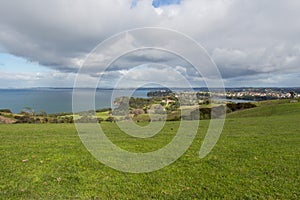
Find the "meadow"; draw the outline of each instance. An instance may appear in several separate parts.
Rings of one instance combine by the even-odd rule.
[[[75,128],[74,124],[0,124],[0,199],[300,199],[300,103],[290,103],[286,101],[282,102],[261,103],[258,107],[247,110],[235,112],[228,115],[223,132],[217,144],[209,155],[202,159],[197,156],[208,127],[209,120],[201,120],[197,135],[191,146],[184,155],[172,164],[160,170],[151,173],[135,174],[120,172],[110,168],[97,161],[86,149],[80,140]],[[115,123],[103,122],[101,125],[108,137],[116,144],[124,149],[135,152],[148,152],[162,147],[174,138],[179,121],[168,121],[160,133],[150,139],[141,139],[133,138],[121,132]]]

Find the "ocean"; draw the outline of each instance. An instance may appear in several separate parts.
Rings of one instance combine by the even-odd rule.
[[[38,112],[42,110],[49,114],[65,112],[70,114],[72,111],[72,96],[73,88],[36,88],[34,89],[0,89],[0,109],[10,109],[12,112],[17,113],[21,112],[24,107],[29,107],[36,112]],[[97,89],[95,95],[95,104],[96,109],[107,108],[111,108],[111,98],[113,91],[112,89]],[[146,98],[148,93],[149,89],[139,89],[134,92],[133,97],[137,97]],[[118,90],[117,96],[127,95],[128,90]],[[91,89],[81,89],[81,92],[85,93],[86,91],[87,94],[91,92]]]

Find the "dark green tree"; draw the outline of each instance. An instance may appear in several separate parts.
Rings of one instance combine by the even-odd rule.
[[[294,91],[289,92],[290,94],[290,96],[292,99],[295,98],[296,94]]]

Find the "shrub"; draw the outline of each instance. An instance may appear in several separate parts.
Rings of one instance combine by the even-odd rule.
[[[100,123],[104,121],[104,119],[102,118],[98,118],[98,123]]]
[[[109,117],[104,121],[111,122],[115,122],[115,118],[113,117]]]
[[[87,116],[84,116],[79,119],[75,120],[76,123],[94,123],[98,122],[98,119],[96,118],[91,118]]]
[[[10,109],[9,109],[0,109],[0,112],[7,113],[13,114],[12,113]]]
[[[104,108],[96,110],[96,112],[105,112],[109,111],[109,112],[113,110],[110,108]]]
[[[256,107],[256,105],[248,102],[246,103],[237,103],[237,104],[235,103],[231,103],[227,104],[227,106],[230,110],[234,112],[235,111],[244,109],[248,109]]]

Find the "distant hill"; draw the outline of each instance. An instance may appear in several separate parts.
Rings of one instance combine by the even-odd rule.
[[[275,116],[279,116],[290,115],[288,116],[295,115],[300,115],[300,102],[297,102],[291,103],[290,100],[277,100],[273,101],[265,101],[257,103],[257,107],[250,109],[238,111],[231,113],[227,114],[227,118],[233,118],[252,117],[264,117]]]

